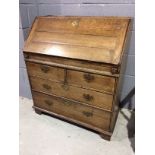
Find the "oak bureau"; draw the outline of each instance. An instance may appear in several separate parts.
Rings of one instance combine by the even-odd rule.
[[[32,95],[34,103],[33,107],[38,114],[45,113],[51,114],[51,115],[80,125],[98,132],[104,138],[109,140],[113,132],[119,109],[118,100],[119,102],[119,86],[120,72],[122,64],[122,57],[131,18],[125,17],[91,17],[65,16],[67,17],[59,16],[42,16],[36,18],[31,28],[28,38],[25,43],[23,51],[30,83]]]

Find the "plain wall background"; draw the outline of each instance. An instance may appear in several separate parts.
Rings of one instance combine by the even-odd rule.
[[[123,85],[121,93],[120,91],[121,96],[121,100],[123,100],[134,87],[135,85],[135,33],[134,26],[135,4],[135,0],[19,0],[20,12],[19,36],[19,74],[20,78],[19,83],[20,88],[19,89],[19,95],[22,96],[29,98],[32,98],[28,81],[27,74],[23,57],[22,50],[24,44],[24,40],[27,38],[29,30],[33,21],[36,16],[51,15],[70,15],[75,16],[73,15],[82,16],[128,16],[133,17],[132,26],[131,25],[130,36],[130,40],[125,51],[124,58],[126,62],[126,66],[125,71],[123,75]],[[128,105],[130,103],[132,103],[133,108],[135,104],[134,101],[134,96],[128,101]]]

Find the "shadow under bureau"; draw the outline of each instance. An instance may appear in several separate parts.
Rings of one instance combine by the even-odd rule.
[[[119,86],[120,72],[122,64],[122,57],[127,33],[129,28],[130,18],[126,17],[65,17],[47,16],[45,17],[37,17],[32,26],[28,38],[25,43],[24,50],[24,55],[31,88],[32,95],[34,103],[33,107],[38,114],[47,113],[62,119],[70,121],[99,132],[103,138],[108,139],[112,136],[119,109],[118,100],[119,102]]]

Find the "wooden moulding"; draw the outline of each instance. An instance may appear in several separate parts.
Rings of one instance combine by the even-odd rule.
[[[111,140],[110,139],[112,135],[112,133],[105,131],[91,125],[77,120],[67,117],[63,115],[57,114],[47,110],[34,106],[32,107],[34,108],[36,113],[39,114],[41,114],[43,112],[51,115],[64,120],[68,121],[72,123],[74,123],[78,125],[80,125],[89,129],[89,128],[99,133],[102,138],[107,140]]]
[[[47,62],[54,62],[60,64],[67,64],[73,66],[81,66],[86,68],[87,67],[94,68],[96,70],[104,70],[108,72],[111,71],[111,67],[115,67],[115,69],[118,65],[109,64],[102,62],[98,62],[87,60],[76,59],[63,57],[59,56],[52,56],[44,54],[36,53],[26,51],[22,51],[24,52],[24,56],[26,60],[29,59],[41,60]]]
[[[38,63],[39,64],[43,64],[55,67],[66,68],[66,69],[75,70],[79,71],[92,73],[96,74],[109,76],[114,77],[119,77],[119,66],[112,65],[108,64],[99,63],[88,61],[75,60],[63,58],[61,57],[53,57],[42,55],[43,56],[38,56],[35,54],[30,54],[25,51],[24,50],[25,61],[30,62]]]

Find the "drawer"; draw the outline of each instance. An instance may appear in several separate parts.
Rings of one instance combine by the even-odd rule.
[[[100,110],[90,107],[80,104],[76,103],[72,101],[61,99],[53,96],[47,95],[33,91],[32,94],[33,94],[34,104],[37,107],[44,109],[48,111],[54,112],[54,113],[62,115],[85,123],[90,124],[101,129],[107,130],[108,131],[109,129],[111,113]]]
[[[67,73],[67,79],[69,84],[71,84],[79,86],[86,88],[90,88],[95,90],[103,92],[114,93],[115,83],[115,78],[106,76],[99,75],[88,73],[76,71],[68,70]]]
[[[49,79],[55,81],[64,81],[64,69],[56,67],[53,67],[46,65],[39,64],[30,62],[26,62],[26,64],[29,76],[35,76],[37,77]]]
[[[79,101],[89,105],[99,107],[104,109],[107,110],[111,111],[112,107],[113,96],[109,94],[106,94],[98,92],[91,90],[89,90],[73,86],[69,86],[69,85],[56,82],[50,81],[51,80],[46,80],[39,78],[32,77],[30,78],[31,82],[32,89],[38,91],[43,92],[49,94],[55,94],[56,96],[60,96],[71,99]]]

